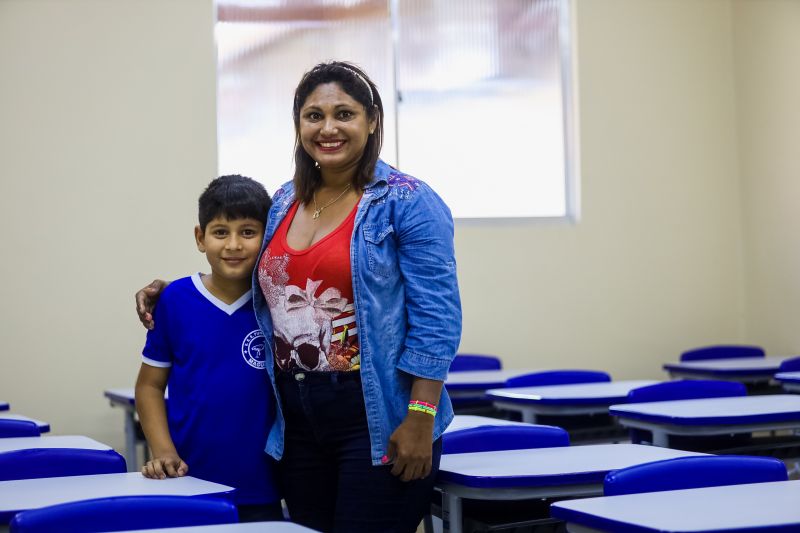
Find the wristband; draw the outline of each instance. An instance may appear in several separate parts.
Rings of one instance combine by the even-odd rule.
[[[408,410],[412,411],[425,413],[435,417],[437,412],[436,407],[431,404],[425,402],[411,401],[408,406]]]

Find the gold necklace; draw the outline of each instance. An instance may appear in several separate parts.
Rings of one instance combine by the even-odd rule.
[[[348,184],[346,188],[333,200],[329,202],[321,207],[317,208],[316,198],[315,196],[316,192],[315,190],[312,196],[314,205],[314,211],[312,217],[314,220],[318,219],[322,211],[328,207],[332,205],[342,198],[345,193],[351,188],[351,184]]]

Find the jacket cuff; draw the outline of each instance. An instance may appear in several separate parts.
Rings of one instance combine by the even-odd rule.
[[[448,373],[451,362],[451,358],[444,358],[431,356],[414,352],[406,349],[402,354],[397,364],[397,368],[411,375],[423,378],[440,381],[445,381]]]

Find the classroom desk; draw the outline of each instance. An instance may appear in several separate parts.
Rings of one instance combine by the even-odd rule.
[[[635,404],[612,405],[608,411],[617,418],[623,426],[651,431],[653,435],[653,444],[657,446],[667,446],[669,435],[706,436],[753,432],[758,431],[795,430],[800,429],[800,396],[789,394],[729,397],[641,403]]]
[[[229,495],[235,490],[227,486],[202,480],[189,476],[159,480],[147,479],[138,472],[81,476],[74,476],[6,481],[0,481],[0,524],[7,524],[17,512],[57,504],[96,498],[135,495],[178,495],[187,496],[210,495]]]
[[[519,425],[529,425],[527,423],[474,415],[455,415],[452,422],[446,429],[444,433],[447,433],[460,430],[483,426]]]
[[[663,369],[669,373],[672,378],[705,379],[711,379],[742,382],[746,384],[750,383],[769,382],[778,371],[782,362],[794,356],[769,356],[765,357],[715,359],[669,363],[663,365]]]
[[[75,449],[110,450],[111,447],[87,437],[83,436],[45,436],[43,437],[24,437],[6,438],[0,439],[0,453],[29,449],[46,449],[61,448]]]
[[[263,522],[241,523],[185,527],[123,531],[117,533],[262,533],[300,533],[309,532],[313,533],[315,531],[300,525],[286,521],[273,521],[271,522]]]
[[[13,419],[18,420],[31,421],[36,423],[39,429],[40,433],[46,433],[50,431],[50,427],[49,423],[34,419],[25,416],[13,414],[3,413],[0,415],[0,419]]]
[[[796,480],[645,493],[557,502],[551,506],[551,516],[567,521],[567,529],[572,533],[605,532],[652,533],[713,533],[778,532],[800,531],[800,481]]]
[[[518,376],[538,371],[534,369],[502,369],[500,370],[466,371],[450,372],[445,382],[445,386],[450,396],[454,398],[466,397],[470,398],[479,397],[488,389],[499,388],[504,387],[507,379]]]
[[[0,401],[0,411],[4,411],[9,410],[10,406],[8,402]]]
[[[697,453],[631,444],[601,444],[591,445],[442,455],[436,486],[442,491],[442,513],[445,530],[454,533],[462,533],[461,499],[466,498],[485,500],[515,500],[535,498],[590,496],[602,494],[602,486],[605,475],[611,470],[669,458],[702,455]]]
[[[498,389],[489,389],[485,395],[492,400],[497,408],[514,411],[521,413],[523,422],[537,423],[537,415],[580,415],[606,413],[610,405],[626,401],[628,392],[632,389],[654,384],[659,381],[645,380],[631,380],[606,382]]]
[[[109,400],[111,407],[118,407],[124,410],[124,418],[125,450],[124,455],[127,464],[130,471],[138,471],[140,467],[137,452],[137,426],[135,404],[135,392],[134,388],[105,389],[104,396]],[[168,394],[166,394],[164,399],[168,399]]]
[[[793,392],[800,392],[800,371],[795,372],[784,372],[775,374],[775,379],[782,383],[783,387],[786,391]]]

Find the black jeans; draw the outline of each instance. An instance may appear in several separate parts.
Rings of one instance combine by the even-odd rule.
[[[372,466],[370,443],[359,371],[348,372],[305,372],[301,374],[278,373],[277,382],[286,423],[284,456],[277,466],[278,480],[292,521],[322,532],[390,532],[405,533],[414,532],[429,507],[434,481],[438,472],[441,453],[441,438],[433,444],[433,472],[424,479],[404,482],[391,474],[391,466]]]

